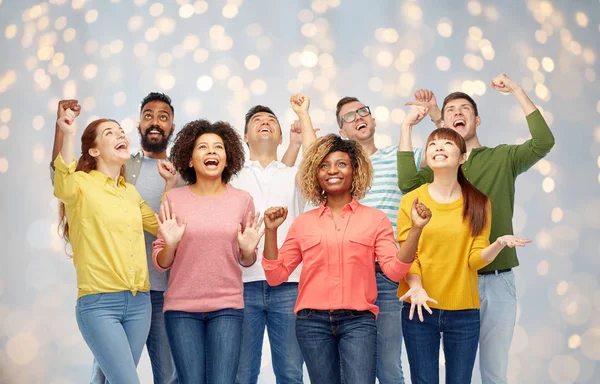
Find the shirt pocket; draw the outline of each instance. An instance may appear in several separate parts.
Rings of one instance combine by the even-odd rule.
[[[347,262],[353,264],[357,264],[367,266],[374,266],[375,259],[374,254],[374,250],[375,238],[367,236],[356,234],[350,234],[348,238],[350,242],[350,250],[349,254],[347,258]]]
[[[302,255],[302,261],[305,269],[312,266],[319,266],[325,263],[322,243],[322,237],[319,235],[313,235],[303,240],[300,244]]]

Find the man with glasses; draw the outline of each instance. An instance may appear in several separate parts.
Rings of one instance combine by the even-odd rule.
[[[382,210],[389,217],[396,235],[396,223],[400,201],[403,195],[398,188],[397,157],[398,145],[393,145],[377,149],[374,138],[376,123],[370,112],[370,108],[362,103],[356,97],[344,97],[338,103],[336,109],[336,119],[340,128],[339,132],[342,137],[354,140],[359,143],[371,160],[374,170],[374,177],[371,189],[360,202],[365,205]],[[377,320],[377,378],[381,384],[397,383],[404,383],[401,361],[402,338],[401,321],[402,304],[397,297],[398,284],[387,278],[382,272],[378,264],[376,264],[376,274],[378,293],[376,304],[380,310]],[[421,164],[422,150],[418,149],[414,153],[415,164]]]

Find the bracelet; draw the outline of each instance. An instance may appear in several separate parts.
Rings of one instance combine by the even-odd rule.
[[[434,121],[432,118],[431,120],[435,125],[438,125],[443,120],[441,116],[439,119]]]

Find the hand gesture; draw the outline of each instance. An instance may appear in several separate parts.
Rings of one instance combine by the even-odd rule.
[[[437,301],[429,297],[426,291],[421,287],[415,287],[409,289],[403,296],[398,299],[401,301],[408,299],[406,298],[410,299],[411,305],[409,315],[409,320],[413,319],[415,307],[416,307],[419,319],[422,323],[424,320],[422,308],[424,307],[426,311],[430,314],[432,314],[432,310],[430,308],[427,304],[428,301],[437,304],[439,303]]]
[[[76,114],[71,109],[67,109],[60,118],[57,119],[57,124],[63,133],[67,135],[74,134],[77,130],[75,122]]]
[[[161,203],[159,215],[156,215],[158,223],[158,231],[164,240],[166,244],[176,247],[183,235],[187,224],[185,218],[181,225],[177,222],[177,219],[173,204],[169,204],[165,198]]]
[[[264,230],[260,231],[263,222],[263,218],[260,218],[260,214],[258,211],[253,217],[251,213],[248,213],[245,227],[242,232],[242,225],[238,223],[238,235],[237,237],[239,246],[242,251],[249,253],[254,251],[257,247],[260,240],[264,233]]]
[[[310,99],[309,97],[304,95],[299,94],[297,95],[293,95],[290,99],[290,103],[294,112],[298,115],[303,114],[307,114],[309,109],[310,103]]]
[[[506,74],[503,73],[498,76],[492,79],[491,83],[491,87],[501,92],[506,93],[512,92],[520,86],[516,82],[509,78]]]
[[[292,144],[300,146],[302,142],[301,128],[298,120],[296,120],[291,124],[290,129],[290,144]],[[320,132],[320,128],[313,128],[314,133],[316,134],[319,130]]]
[[[411,106],[402,124],[407,124],[413,126],[419,123],[428,113],[428,108],[422,106],[416,105],[411,105]]]
[[[411,102],[408,102],[404,105],[409,106],[418,106],[423,107],[429,110],[437,108],[437,102],[434,94],[432,91],[425,89],[420,89],[415,92],[415,101]]]
[[[412,205],[411,214],[412,225],[417,228],[422,229],[430,220],[432,216],[432,213],[430,209],[420,202],[419,202],[418,198],[415,198]]]
[[[61,118],[66,112],[69,108],[75,114],[74,116],[75,118],[79,116],[81,110],[81,106],[78,104],[78,100],[72,99],[68,99],[70,100],[63,100],[59,101],[57,111],[57,120]]]
[[[161,177],[165,180],[167,187],[172,187],[176,185],[177,181],[177,173],[172,163],[166,160],[158,160],[158,171]]]
[[[271,230],[277,229],[285,220],[287,217],[288,211],[288,207],[270,207],[265,211],[264,216],[265,228]]]
[[[521,238],[511,235],[505,235],[496,239],[496,242],[503,247],[507,246],[511,248],[516,247],[522,247],[531,242],[531,240],[523,238]]]

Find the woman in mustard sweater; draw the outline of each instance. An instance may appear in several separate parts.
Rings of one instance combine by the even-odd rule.
[[[470,383],[479,339],[480,321],[477,270],[492,262],[504,247],[522,246],[531,241],[510,235],[502,236],[490,245],[491,212],[488,199],[466,179],[460,167],[467,159],[466,144],[462,137],[452,129],[441,128],[432,132],[426,143],[426,158],[428,166],[434,171],[434,182],[426,184],[404,196],[401,202],[398,219],[398,242],[402,246],[411,227],[410,210],[416,198],[432,210],[432,218],[421,234],[415,259],[405,280],[401,282],[398,292],[401,300],[411,303],[404,306],[402,316],[403,333],[410,366],[412,382],[416,384],[439,383],[439,350],[442,333],[446,367],[446,383]],[[416,307],[419,319],[413,318]],[[423,314],[423,307],[430,315]]]

